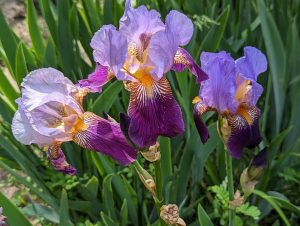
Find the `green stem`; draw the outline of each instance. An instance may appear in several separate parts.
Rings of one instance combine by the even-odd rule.
[[[234,200],[234,186],[233,181],[232,164],[232,159],[226,147],[225,146],[225,151],[226,167],[226,171],[228,182],[229,200],[232,201]],[[234,224],[235,210],[230,208],[229,209],[229,226],[234,226]]]
[[[161,167],[160,160],[158,160],[154,162],[155,170],[155,177],[156,189],[156,193],[157,199],[154,198],[158,214],[158,217],[160,214],[160,209],[162,205],[162,199],[163,201],[162,192],[162,184]],[[133,164],[135,168],[145,179],[150,177],[148,176],[150,176],[147,172],[140,164],[137,160],[133,162]],[[160,218],[160,224],[161,226],[165,226],[166,225],[164,221]]]
[[[163,201],[162,188],[162,179],[161,168],[161,164],[160,160],[158,160],[154,162],[155,172],[155,177],[156,189],[158,202],[156,204],[158,215],[159,217],[160,213],[160,209],[162,205]],[[160,224],[161,226],[165,226],[166,224],[160,217]]]

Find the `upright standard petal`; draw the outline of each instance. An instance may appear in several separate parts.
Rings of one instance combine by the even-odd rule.
[[[170,85],[166,78],[163,78],[158,81],[153,80],[150,84],[134,83],[135,82],[129,84],[130,96],[130,102],[128,110],[128,113],[131,119],[129,130],[129,136],[134,143],[141,147],[151,146],[155,144],[158,136],[174,137],[180,134],[184,131],[184,125],[181,110],[173,96]]]
[[[92,39],[90,44],[93,49],[93,54],[95,62],[103,66],[111,69],[114,75],[122,77],[124,73],[120,71],[120,70],[124,64],[127,54],[127,41],[125,37],[119,32],[116,29],[113,25],[104,25],[100,30],[96,32]]]
[[[189,18],[183,14],[177,11],[173,10],[167,15],[166,20],[166,29],[155,34],[152,37],[149,44],[149,50],[148,54],[152,67],[151,73],[154,78],[158,81],[166,73],[171,69],[174,64],[174,58],[179,46],[187,44],[191,38],[193,33],[193,25]],[[197,68],[195,68],[193,62],[190,67],[196,72]],[[175,65],[175,70],[180,68],[180,65]]]
[[[185,50],[179,47],[174,58],[174,63],[172,67],[172,70],[180,72],[187,68],[191,71],[190,72],[196,76],[196,82],[199,84],[203,81],[207,79],[208,79],[208,75],[199,67],[193,59],[191,55]]]
[[[118,123],[111,122],[96,115],[90,112],[84,112],[84,124],[87,125],[87,128],[78,132],[74,134],[73,141],[84,148],[85,148],[99,152],[109,156],[124,165],[127,165],[131,163],[136,160],[137,153],[128,143],[125,138],[122,132]]]
[[[150,63],[152,66],[151,75],[157,80],[161,79],[164,75],[166,73],[172,68],[174,62],[174,58],[178,47],[178,44],[175,37],[171,35],[170,35],[164,31],[159,31],[161,32],[156,33],[151,39],[149,46],[149,50],[148,55]]]
[[[236,60],[236,64],[239,72],[245,77],[250,79],[254,81],[256,81],[259,74],[265,72],[267,69],[267,61],[265,56],[261,51],[254,47],[249,46],[244,48],[244,54],[245,56],[240,58]]]
[[[147,47],[151,36],[157,32],[165,29],[164,25],[160,18],[160,14],[155,10],[148,10],[145,6],[141,6],[135,9],[130,6],[130,0],[126,0],[125,10],[124,14],[120,20],[120,24],[119,29],[122,34],[127,37],[127,40],[136,44],[138,48],[140,48],[143,52]]]
[[[23,79],[21,86],[23,87],[21,91],[22,95],[22,101],[25,108],[29,111],[40,105],[42,101],[44,101],[46,96],[53,92],[60,93],[65,96],[69,96],[76,88],[72,82],[59,71],[53,68],[43,68],[32,71]]]
[[[66,158],[63,152],[60,147],[60,145],[59,143],[55,143],[48,148],[47,153],[49,160],[55,170],[65,173],[65,174],[74,175],[76,174],[77,170],[66,161]]]
[[[192,38],[193,32],[193,24],[191,20],[185,15],[175,10],[173,10],[167,15],[166,20],[166,32],[175,37],[178,42],[178,46],[183,46],[187,44],[190,40]]]
[[[254,106],[243,105],[239,107],[237,114],[233,115],[228,115],[227,117],[228,123],[231,129],[231,133],[227,142],[227,146],[231,155],[235,158],[240,159],[242,155],[242,152],[245,147],[252,148],[256,147],[261,141],[261,137],[260,135],[258,121],[260,114],[260,110]]]
[[[88,90],[88,92],[96,93],[97,92],[102,92],[102,87],[112,78],[112,74],[110,72],[108,67],[103,66],[99,64],[97,64],[96,69],[94,72],[89,75],[87,79],[83,79],[78,81],[78,86],[82,88],[84,88]]]
[[[208,106],[217,110],[221,115],[226,111],[235,112],[237,108],[237,104],[234,98],[236,91],[236,76],[235,63],[233,59],[229,56],[221,52],[216,54],[203,52],[201,55],[201,61],[204,71],[208,74],[209,78],[203,82],[199,94],[200,98],[205,106]]]

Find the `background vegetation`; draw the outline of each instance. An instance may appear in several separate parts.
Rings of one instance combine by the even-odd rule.
[[[51,169],[44,153],[35,146],[23,146],[13,138],[10,127],[13,115],[16,110],[15,100],[19,95],[19,90],[14,84],[20,85],[23,78],[28,72],[37,68],[50,66],[61,70],[74,82],[87,76],[94,68],[91,49],[89,45],[92,36],[102,25],[112,23],[118,26],[118,22],[123,13],[124,2],[120,0],[40,0],[36,1],[28,0],[26,4],[26,18],[32,44],[26,44],[11,30],[0,10],[0,56],[1,64],[8,69],[8,73],[0,72],[0,168],[10,175],[4,180],[8,185],[17,184],[22,187],[20,194],[10,201],[0,192],[0,203],[11,226],[30,225],[29,218],[42,225],[154,225],[158,224],[154,203],[149,192],[145,190],[133,168],[122,168],[110,159],[100,154],[86,151],[71,143],[66,143],[63,148],[71,164],[78,168],[78,175],[73,177],[64,175]],[[264,92],[258,104],[262,112],[260,127],[264,139],[260,147],[269,146],[268,166],[263,175],[255,194],[251,196],[249,206],[238,212],[237,225],[297,225],[300,221],[300,164],[300,122],[299,118],[300,112],[300,38],[300,0],[187,0],[137,0],[136,5],[144,4],[159,11],[163,17],[172,9],[182,11],[192,19],[195,25],[194,37],[187,48],[198,61],[201,51],[214,51],[225,50],[231,52],[235,58],[243,55],[243,46],[252,45],[266,53],[269,64],[268,71],[259,77],[259,81],[264,87]],[[223,193],[225,173],[224,148],[217,134],[215,123],[215,115],[209,114],[206,119],[212,137],[205,146],[201,144],[192,118],[192,100],[200,88],[195,84],[193,76],[186,72],[175,74],[168,74],[175,95],[183,110],[186,128],[184,135],[172,139],[160,138],[162,165],[163,191],[166,203],[176,203],[180,208],[181,217],[190,225],[226,225],[227,211],[222,204],[227,195]],[[129,99],[128,91],[124,90],[122,82],[114,81],[104,88],[102,94],[89,95],[85,102],[85,108],[100,115],[105,111],[118,120],[118,112],[126,112]],[[246,150],[242,161],[234,161],[234,174],[235,188],[239,187],[239,176],[254,154]],[[36,17],[41,14],[47,26],[45,30],[40,29]],[[152,164],[144,162],[144,166],[152,170]]]

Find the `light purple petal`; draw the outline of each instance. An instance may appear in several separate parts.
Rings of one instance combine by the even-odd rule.
[[[236,64],[239,72],[245,77],[250,79],[254,81],[256,81],[259,74],[265,72],[267,69],[267,61],[265,56],[261,51],[254,47],[249,46],[244,48],[244,54],[245,56],[240,58],[236,60]]]
[[[166,32],[175,37],[177,42],[179,46],[183,46],[187,44],[190,40],[192,38],[193,32],[193,24],[191,20],[185,15],[175,10],[173,10],[167,15],[166,20]]]
[[[74,139],[73,141],[84,148],[85,148],[99,152],[109,156],[124,165],[127,165],[133,162],[137,158],[137,153],[128,143],[122,132],[118,123],[111,122],[96,115],[90,112],[84,112],[84,122],[88,127],[87,129],[79,132],[74,135]]]
[[[45,98],[48,94],[53,92],[60,93],[65,96],[71,95],[72,92],[77,89],[72,82],[59,71],[53,68],[41,68],[43,69],[38,69],[31,72],[23,79],[21,86],[23,87],[21,91],[22,95],[22,101],[24,106],[27,110],[31,110],[40,105],[40,104]]]
[[[60,72],[52,68],[44,68],[29,73],[24,79],[22,85],[22,97],[17,100],[18,106],[18,111],[15,116],[13,122],[13,129],[16,139],[25,144],[35,143],[41,146],[49,145],[56,141],[68,141],[72,139],[72,127],[76,125],[78,117],[84,113],[81,104],[79,95],[79,89],[68,79]]]
[[[158,80],[163,77],[163,75],[171,69],[173,65],[174,59],[178,46],[178,44],[176,38],[170,35],[164,31],[161,31],[152,36],[149,46],[149,51],[148,55],[152,65],[153,65],[153,69],[151,71],[152,76],[157,80]]]
[[[199,84],[203,81],[207,79],[208,79],[208,75],[199,67],[193,59],[191,55],[185,50],[179,47],[174,58],[174,63],[172,67],[172,70],[180,72],[187,68],[191,71],[190,72],[196,76],[196,82]]]
[[[251,79],[249,79],[241,75],[238,75],[236,85],[237,83],[237,90],[235,96],[235,100],[240,103],[247,103],[254,106],[257,102],[263,92],[263,88],[260,84],[255,81]]]
[[[140,83],[129,83],[130,97],[130,102],[128,110],[128,114],[131,119],[129,129],[129,136],[134,143],[141,147],[151,146],[155,144],[158,136],[174,137],[180,134],[184,131],[184,124],[180,108],[172,94],[171,88],[166,78],[162,78],[160,81],[153,81],[152,86],[144,86]]]
[[[62,172],[69,175],[75,175],[77,171],[77,170],[66,161],[66,158],[63,152],[60,147],[60,144],[56,144],[52,145],[48,148],[47,153],[49,160],[55,170]]]
[[[209,68],[213,60],[217,58],[226,59],[229,61],[232,61],[233,59],[230,54],[224,51],[221,51],[216,53],[210,52],[202,52],[200,58],[202,69],[205,68],[207,70],[209,70]]]
[[[37,130],[34,130],[27,117],[21,105],[19,103],[19,108],[16,112],[12,121],[12,131],[15,138],[20,142],[26,145],[31,145],[29,144],[35,143],[39,145],[40,146],[42,146],[50,144],[54,141],[54,139],[50,137],[44,136],[36,131]]]
[[[113,25],[104,25],[100,30],[96,32],[92,39],[90,44],[93,49],[93,54],[95,62],[109,68],[113,71],[114,75],[118,74],[124,63],[127,55],[127,41],[125,37],[118,31],[116,29]]]
[[[108,67],[106,67],[101,65],[97,65],[95,71],[89,75],[87,79],[83,79],[78,81],[78,85],[79,87],[88,89],[88,91],[94,93],[98,92],[102,92],[102,88],[109,80],[110,79]]]
[[[142,49],[142,51],[146,49],[148,45],[150,37],[157,32],[165,29],[164,25],[160,18],[160,14],[155,10],[148,10],[145,6],[141,6],[135,9],[130,6],[130,0],[126,1],[125,11],[123,16],[120,20],[120,24],[119,29],[122,34],[127,37],[128,42],[134,42],[138,47]]]
[[[48,96],[49,100],[45,103],[37,107],[30,112],[26,114],[28,117],[29,121],[32,126],[38,133],[51,138],[55,139],[55,141],[70,141],[72,138],[72,127],[76,125],[78,117],[79,117],[78,113],[74,110],[77,106],[73,99],[66,97],[60,103],[59,100],[63,98],[58,95],[53,94]],[[58,100],[54,99],[57,98]]]
[[[227,111],[235,112],[237,108],[237,103],[234,98],[236,91],[236,76],[235,63],[233,59],[229,55],[222,53],[224,52],[214,54],[205,52],[201,54],[201,61],[203,70],[208,74],[209,78],[203,82],[200,91],[200,98],[205,106],[210,106],[208,107],[214,108],[221,114]]]
[[[244,114],[239,114],[231,115],[227,117],[228,123],[231,128],[231,133],[227,142],[227,146],[231,155],[236,159],[240,159],[242,155],[243,150],[245,147],[252,148],[256,147],[260,143],[262,139],[260,135],[258,121],[260,114],[260,110],[254,106],[254,107],[249,106],[245,106],[244,110]],[[251,121],[251,123],[248,122],[249,118]],[[245,113],[247,115],[245,118]]]

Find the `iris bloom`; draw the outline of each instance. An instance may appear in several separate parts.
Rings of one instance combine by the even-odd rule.
[[[243,148],[246,147],[252,148],[259,144],[261,140],[259,131],[258,120],[260,116],[260,110],[255,106],[263,91],[262,86],[256,82],[258,75],[266,71],[267,67],[266,56],[257,49],[253,47],[245,47],[244,52],[245,56],[235,60],[227,53],[223,51],[218,53],[203,52],[200,57],[202,69],[208,74],[209,79],[203,82],[198,97],[194,99],[194,117],[202,142],[206,142],[209,137],[207,127],[201,118],[202,114],[208,111],[214,111],[218,113],[223,123],[219,130],[232,156],[238,159],[241,157]]]
[[[129,130],[129,135],[131,140],[140,147],[154,145],[158,136],[165,136],[172,137],[184,132],[184,125],[180,108],[172,94],[170,85],[164,74],[171,70],[181,71],[187,68],[195,75],[198,83],[199,83],[208,77],[193,60],[186,50],[179,47],[187,44],[191,38],[193,33],[193,25],[190,19],[182,13],[174,10],[169,13],[163,23],[158,12],[154,10],[148,10],[145,6],[141,6],[135,9],[131,7],[129,0],[127,0],[124,14],[120,20],[118,30],[112,25],[104,25],[100,30],[96,32],[91,42],[94,59],[97,64],[95,72],[89,75],[88,79],[79,81],[79,85],[86,88],[91,92],[101,92],[102,86],[112,78],[115,77],[119,80],[123,80],[127,89],[130,93],[130,101],[128,110],[128,114],[131,119]]]
[[[72,141],[84,148],[90,149],[108,155],[122,164],[126,165],[134,161],[136,157],[136,152],[127,142],[120,129],[119,124],[104,119],[90,112],[84,112],[82,105],[82,98],[86,93],[80,88],[76,86],[58,70],[51,68],[46,68],[33,71],[24,78],[22,85],[21,98],[17,99],[18,109],[14,116],[12,124],[12,130],[16,139],[22,143],[27,145],[35,143],[46,149],[50,161],[55,169],[68,174],[75,174],[77,170],[68,164],[60,147],[63,142]]]

